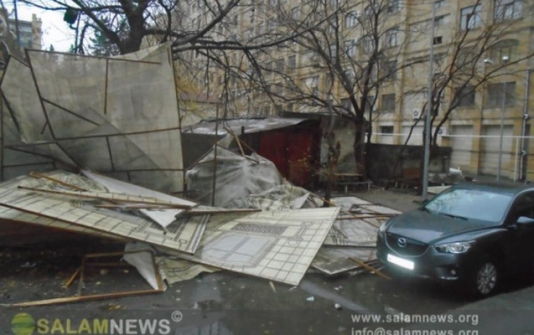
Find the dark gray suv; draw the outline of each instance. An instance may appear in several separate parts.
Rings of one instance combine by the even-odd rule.
[[[395,217],[384,223],[379,229],[377,241],[377,254],[380,261],[388,267],[416,277],[459,282],[468,287],[470,291],[480,296],[485,296],[494,292],[504,275],[516,274],[524,270],[534,269],[534,187],[525,187],[509,188],[471,183],[454,186],[434,198],[418,209]]]

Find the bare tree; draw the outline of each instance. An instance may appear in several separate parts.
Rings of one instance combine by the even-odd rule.
[[[525,48],[520,52],[519,41],[514,37],[521,29],[522,21],[516,20],[521,14],[516,7],[512,12],[504,6],[504,2],[497,0],[493,11],[487,20],[483,20],[480,8],[482,2],[479,1],[463,9],[460,24],[450,32],[450,40],[436,43],[435,47],[437,54],[435,60],[433,81],[432,85],[431,134],[431,155],[435,153],[441,128],[447,123],[455,111],[463,107],[472,108],[483,99],[475,99],[477,95],[481,97],[488,86],[500,81],[507,76],[513,76],[523,72],[526,64],[534,55],[534,51],[530,48]],[[412,34],[435,28],[436,22],[425,21],[410,29]],[[428,95],[428,86],[425,82],[418,86],[413,87],[409,93]],[[428,73],[428,57],[423,61],[413,68],[414,73]],[[422,120],[426,113],[422,112],[411,128],[405,142],[407,144],[417,124]],[[401,150],[392,172],[393,176],[402,154]],[[420,105],[420,111],[424,111],[428,108],[426,101]],[[528,13],[530,9],[525,6],[523,10]],[[426,138],[423,131],[422,139]]]
[[[354,124],[356,130],[352,147],[358,172],[366,176],[365,143],[370,141],[372,134],[370,130],[369,123],[377,112],[376,105],[379,92],[395,89],[397,73],[411,64],[400,61],[406,39],[403,28],[405,24],[404,19],[400,14],[401,8],[400,1],[382,0],[366,0],[357,4],[348,0],[311,0],[302,5],[291,8],[286,6],[274,5],[266,18],[267,24],[266,30],[269,35],[283,34],[294,37],[282,45],[278,45],[272,52],[266,51],[258,56],[254,65],[255,73],[260,74],[250,83],[258,93],[257,103],[263,99],[267,103],[276,106],[278,110],[292,110],[298,106],[298,111],[333,113]],[[329,152],[336,152],[337,142],[330,143]]]

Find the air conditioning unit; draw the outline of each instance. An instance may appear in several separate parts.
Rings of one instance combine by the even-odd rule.
[[[412,115],[413,119],[419,119],[421,116],[421,110],[419,109],[415,109],[412,111]]]

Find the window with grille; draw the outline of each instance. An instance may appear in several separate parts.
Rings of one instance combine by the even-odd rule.
[[[375,44],[374,40],[372,36],[365,36],[363,39],[363,52],[367,54],[368,54],[372,53],[375,48]]]
[[[495,4],[494,8],[495,12],[495,20],[496,22],[519,18],[522,16],[523,4],[523,0],[495,0]]]
[[[481,17],[481,4],[477,4],[479,5],[466,7],[461,9],[461,19],[460,26],[461,30],[467,30],[474,29],[480,27],[482,22]]]
[[[387,6],[388,13],[393,13],[397,12],[401,9],[401,5],[400,0],[389,0],[388,3],[388,8]]]
[[[394,132],[394,126],[381,126],[380,129],[380,133],[383,135],[392,135]]]
[[[399,31],[397,27],[391,29],[386,32],[386,43],[387,47],[394,47],[399,45],[399,36],[398,38]]]
[[[356,55],[356,47],[357,43],[355,39],[349,39],[344,42],[344,46],[345,52],[347,56],[351,57]]]
[[[347,13],[345,17],[345,27],[348,28],[356,26],[358,22],[358,12],[356,11],[352,11],[348,13]]]

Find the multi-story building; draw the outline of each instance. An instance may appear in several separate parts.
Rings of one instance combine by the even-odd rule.
[[[189,60],[204,70],[209,63],[213,66],[210,96],[221,95],[232,101],[233,115],[274,115],[281,111],[302,112],[326,112],[331,105],[350,115],[360,109],[372,126],[372,142],[389,144],[422,144],[423,115],[430,81],[434,92],[435,119],[433,123],[437,144],[453,147],[451,164],[470,174],[499,174],[507,179],[534,179],[534,146],[530,144],[530,106],[533,106],[531,76],[534,34],[533,0],[433,0],[424,2],[413,0],[311,0],[304,2],[293,0],[256,0],[248,4],[242,3],[212,30],[210,37],[218,41],[235,41],[237,45],[248,45],[247,54],[240,50],[213,51],[225,66],[219,66],[192,52]],[[192,30],[205,26],[213,16],[209,10],[193,0],[188,11]],[[434,52],[433,75],[430,74],[429,50]],[[430,30],[434,28],[434,39],[430,40]]]
[[[32,17],[31,21],[18,20],[19,46],[20,44],[21,49],[27,48],[30,49],[42,50],[42,20],[32,13]],[[8,23],[10,30],[13,32],[15,40],[17,40],[17,26],[14,18],[9,18]]]

